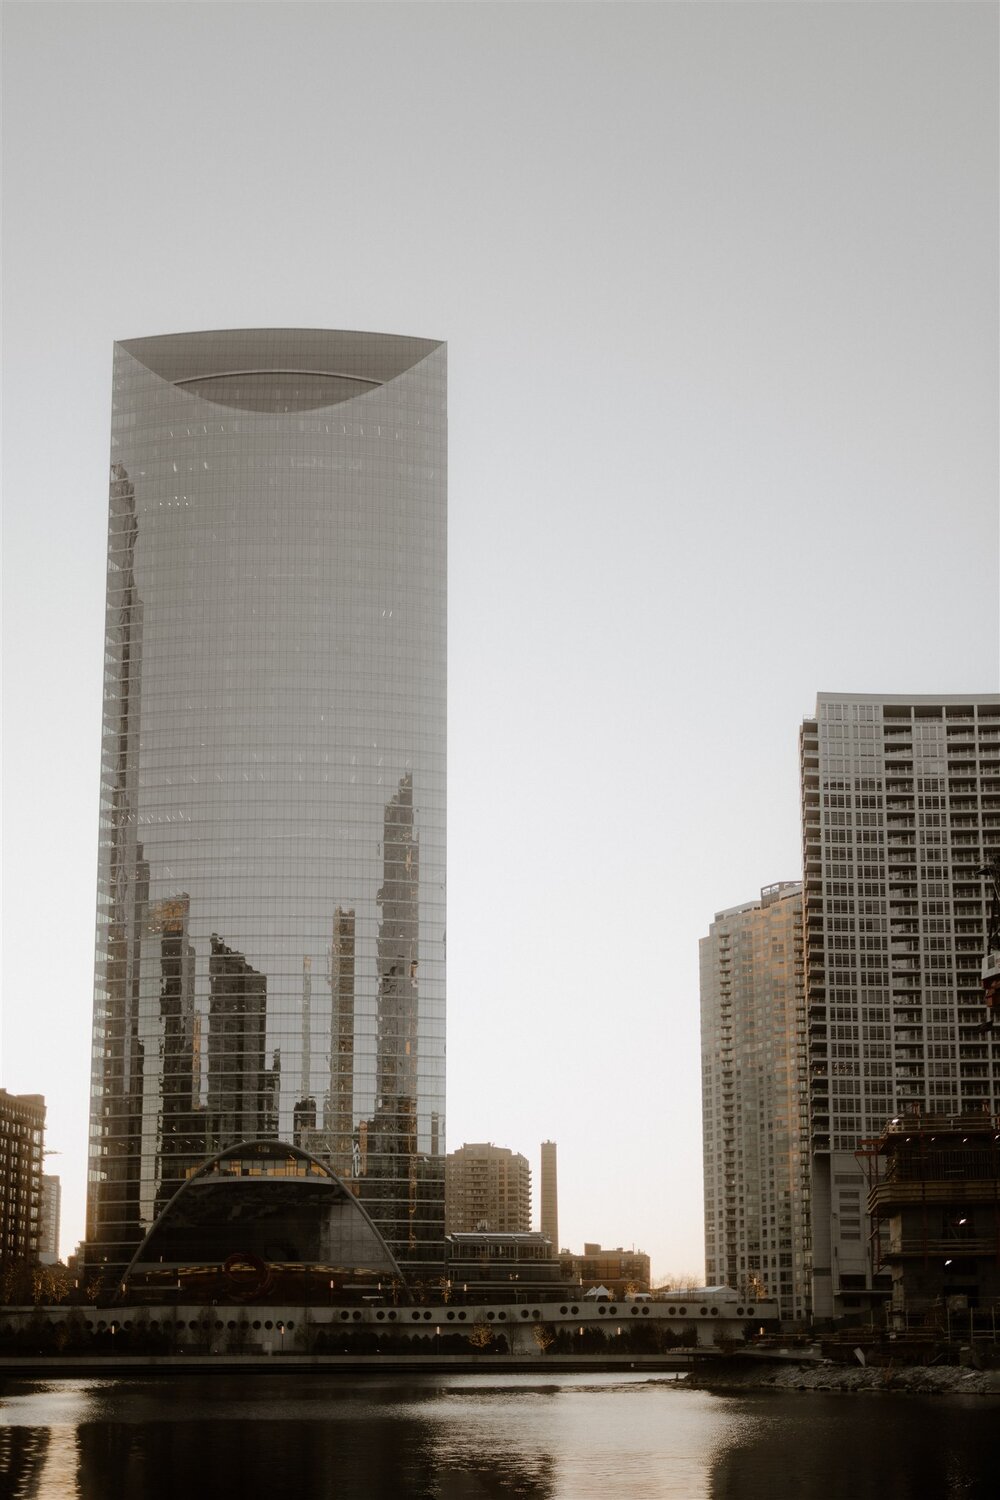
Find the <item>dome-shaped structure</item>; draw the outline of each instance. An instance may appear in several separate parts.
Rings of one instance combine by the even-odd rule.
[[[215,1295],[256,1296],[282,1282],[282,1290],[306,1294],[313,1280],[326,1291],[332,1282],[342,1287],[381,1277],[402,1279],[397,1263],[358,1199],[329,1167],[296,1146],[267,1139],[232,1146],[205,1163],[181,1186],[151,1228],[125,1274],[126,1295],[143,1290],[177,1289],[192,1280]]]

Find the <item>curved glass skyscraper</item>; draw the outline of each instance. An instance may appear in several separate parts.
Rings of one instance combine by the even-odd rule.
[[[446,508],[445,347],[436,341],[325,330],[256,330],[169,335],[115,345],[87,1261],[122,1268],[172,1194],[201,1161],[243,1140],[286,1139],[326,1161],[355,1190],[401,1263],[434,1265],[443,1250],[445,951]]]

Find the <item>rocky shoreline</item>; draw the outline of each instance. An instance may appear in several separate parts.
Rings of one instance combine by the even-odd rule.
[[[802,1364],[731,1361],[724,1366],[700,1367],[681,1379],[680,1384],[719,1393],[739,1393],[760,1390],[848,1393],[886,1392],[911,1394],[1000,1396],[1000,1369],[982,1370],[951,1365],[929,1366],[896,1365],[882,1366],[850,1366],[811,1362]]]

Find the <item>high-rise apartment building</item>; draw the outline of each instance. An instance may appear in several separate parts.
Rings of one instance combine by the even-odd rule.
[[[12,1265],[37,1262],[40,1247],[42,1190],[43,1141],[45,1118],[45,1101],[42,1095],[15,1095],[0,1087],[0,1264]]]
[[[552,1141],[541,1142],[540,1173],[540,1230],[550,1241],[553,1252],[557,1254],[560,1248],[559,1241],[557,1152],[557,1143]]]
[[[56,1264],[59,1259],[61,1205],[61,1183],[58,1175],[42,1174],[42,1180],[39,1237],[39,1262],[44,1265]]]
[[[1000,1102],[1000,1033],[983,1033],[981,966],[987,927],[988,897],[980,869],[1000,851],[1000,695],[928,697],[821,693],[800,737],[804,881],[805,953],[809,1051],[814,1316],[822,1318],[853,1311],[887,1288],[888,1277],[875,1278],[866,1207],[866,1183],[855,1153],[863,1140],[878,1137],[887,1121],[912,1109],[940,1113],[998,1109]]]
[[[784,881],[765,888],[758,899],[718,913],[700,944],[700,975],[706,1280],[738,1289],[746,1297],[777,1297],[782,1319],[801,1320],[810,1314],[808,1095],[804,1019],[802,885]]]
[[[446,1156],[446,1226],[449,1234],[477,1231],[511,1234],[527,1233],[530,1229],[531,1175],[529,1163],[525,1157],[506,1148],[484,1143],[464,1145]]]
[[[176,1189],[205,1158],[252,1138],[298,1141],[348,1182],[403,1265],[441,1265],[444,1256],[446,504],[445,346],[435,341],[360,333],[277,329],[184,334],[133,340],[115,345],[87,1261],[114,1270],[127,1262]]]

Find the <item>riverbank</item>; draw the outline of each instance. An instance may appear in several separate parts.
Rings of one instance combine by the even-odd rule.
[[[1000,1396],[1000,1369],[980,1370],[952,1365],[909,1365],[869,1366],[833,1364],[825,1361],[701,1355],[686,1351],[669,1356],[626,1356],[588,1355],[565,1357],[537,1355],[530,1359],[492,1355],[434,1357],[425,1355],[312,1356],[280,1355],[52,1356],[0,1357],[0,1380],[97,1378],[116,1379],[201,1375],[322,1375],[357,1376],[527,1375],[544,1379],[569,1374],[670,1376],[677,1387],[736,1395],[758,1391],[845,1393],[889,1392],[902,1394]]]
[[[887,1392],[915,1394],[1000,1396],[1000,1369],[982,1370],[951,1365],[917,1366],[908,1365],[866,1366],[811,1362],[807,1364],[788,1363],[776,1364],[734,1359],[728,1361],[701,1365],[682,1378],[679,1384],[716,1393],[742,1393],[757,1390],[770,1390],[787,1393],[806,1391],[845,1393]]]
[[[419,1375],[511,1374],[547,1377],[559,1374],[641,1372],[681,1377],[691,1369],[695,1355],[690,1350],[668,1355],[592,1355],[558,1356],[536,1354],[530,1358],[495,1354],[434,1356],[423,1354],[307,1355],[288,1353],[259,1354],[81,1355],[50,1355],[0,1356],[0,1379],[100,1377],[108,1379],[165,1375],[296,1375],[323,1374],[396,1376]]]

